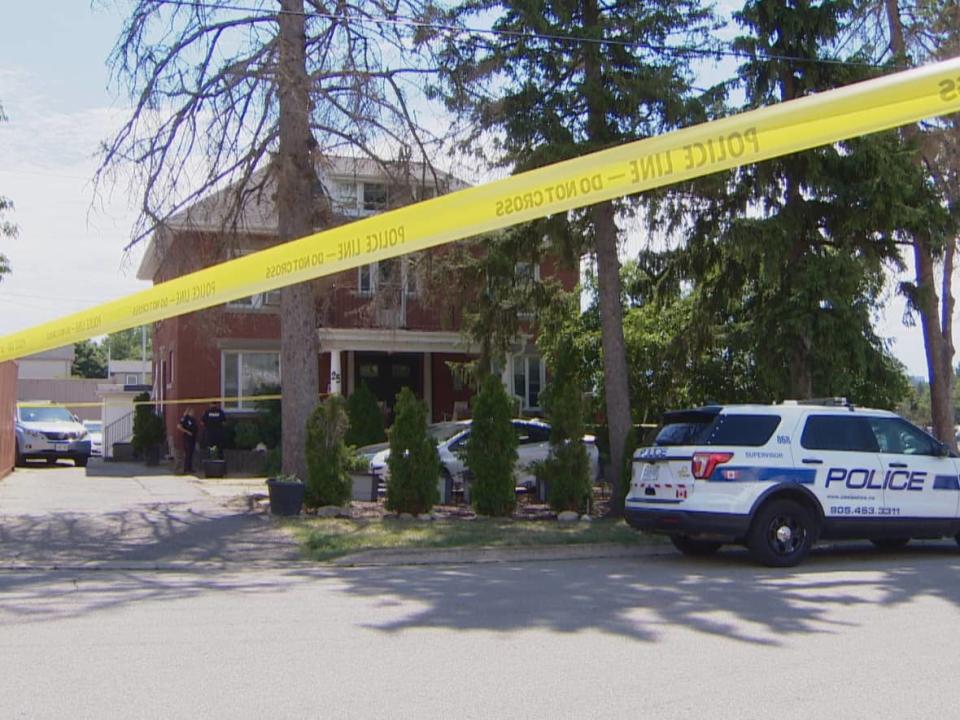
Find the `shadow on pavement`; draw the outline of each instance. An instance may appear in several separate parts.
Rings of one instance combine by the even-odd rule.
[[[359,569],[342,574],[351,594],[381,598],[384,605],[411,603],[415,610],[382,622],[372,617],[367,627],[392,633],[416,627],[512,632],[536,627],[568,633],[596,630],[642,641],[656,641],[667,624],[757,645],[778,646],[790,635],[839,632],[844,626],[832,617],[840,607],[896,606],[926,595],[960,606],[960,560],[955,547],[936,547],[917,547],[893,555],[852,547],[815,553],[804,567],[787,570],[772,570],[753,566],[745,552],[732,551],[711,559],[689,559],[678,555],[621,560],[509,564],[436,568]]]

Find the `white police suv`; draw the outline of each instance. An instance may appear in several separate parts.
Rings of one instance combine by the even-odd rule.
[[[818,539],[868,538],[880,548],[900,548],[914,538],[960,537],[960,458],[935,438],[891,412],[857,408],[841,400],[804,402],[788,401],[778,405],[709,406],[667,413],[653,446],[636,450],[626,505],[627,522],[639,530],[668,535],[682,553],[697,555],[713,553],[724,544],[745,544],[759,562],[771,566],[791,566],[801,562]]]

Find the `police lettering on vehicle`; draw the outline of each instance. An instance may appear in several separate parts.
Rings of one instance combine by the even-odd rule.
[[[828,489],[833,483],[843,483],[847,489],[866,489],[902,491],[922,491],[928,474],[923,471],[912,471],[901,469],[889,470],[880,478],[876,470],[861,468],[848,469],[844,468],[830,468],[827,474],[825,485]]]

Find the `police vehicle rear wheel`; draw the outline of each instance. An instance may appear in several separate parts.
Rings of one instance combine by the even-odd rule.
[[[718,551],[723,544],[718,542],[692,539],[684,535],[670,535],[671,543],[684,555],[695,556],[703,556],[710,555]]]
[[[18,442],[15,445],[15,467],[25,467],[25,457],[21,454]]]
[[[877,539],[871,539],[870,542],[878,549],[886,551],[898,550],[903,548],[910,542],[910,538],[879,538]]]
[[[57,463],[57,458],[55,457],[47,457],[45,458],[47,466],[48,465],[53,465]]]
[[[759,510],[752,524],[747,544],[754,558],[762,564],[773,567],[791,567],[801,562],[809,552],[817,533],[816,521],[812,513],[802,505],[792,500],[772,500]]]

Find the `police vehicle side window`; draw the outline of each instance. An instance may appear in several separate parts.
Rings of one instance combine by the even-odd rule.
[[[801,438],[801,446],[806,449],[813,450],[856,452],[879,452],[878,440],[866,417],[851,415],[812,415],[807,418]]]
[[[703,435],[699,442],[707,445],[726,446],[760,447],[767,444],[773,435],[781,420],[780,416],[771,415],[719,414]]]
[[[876,436],[881,453],[937,456],[939,451],[939,447],[935,440],[918,428],[898,418],[870,418],[869,422]]]

